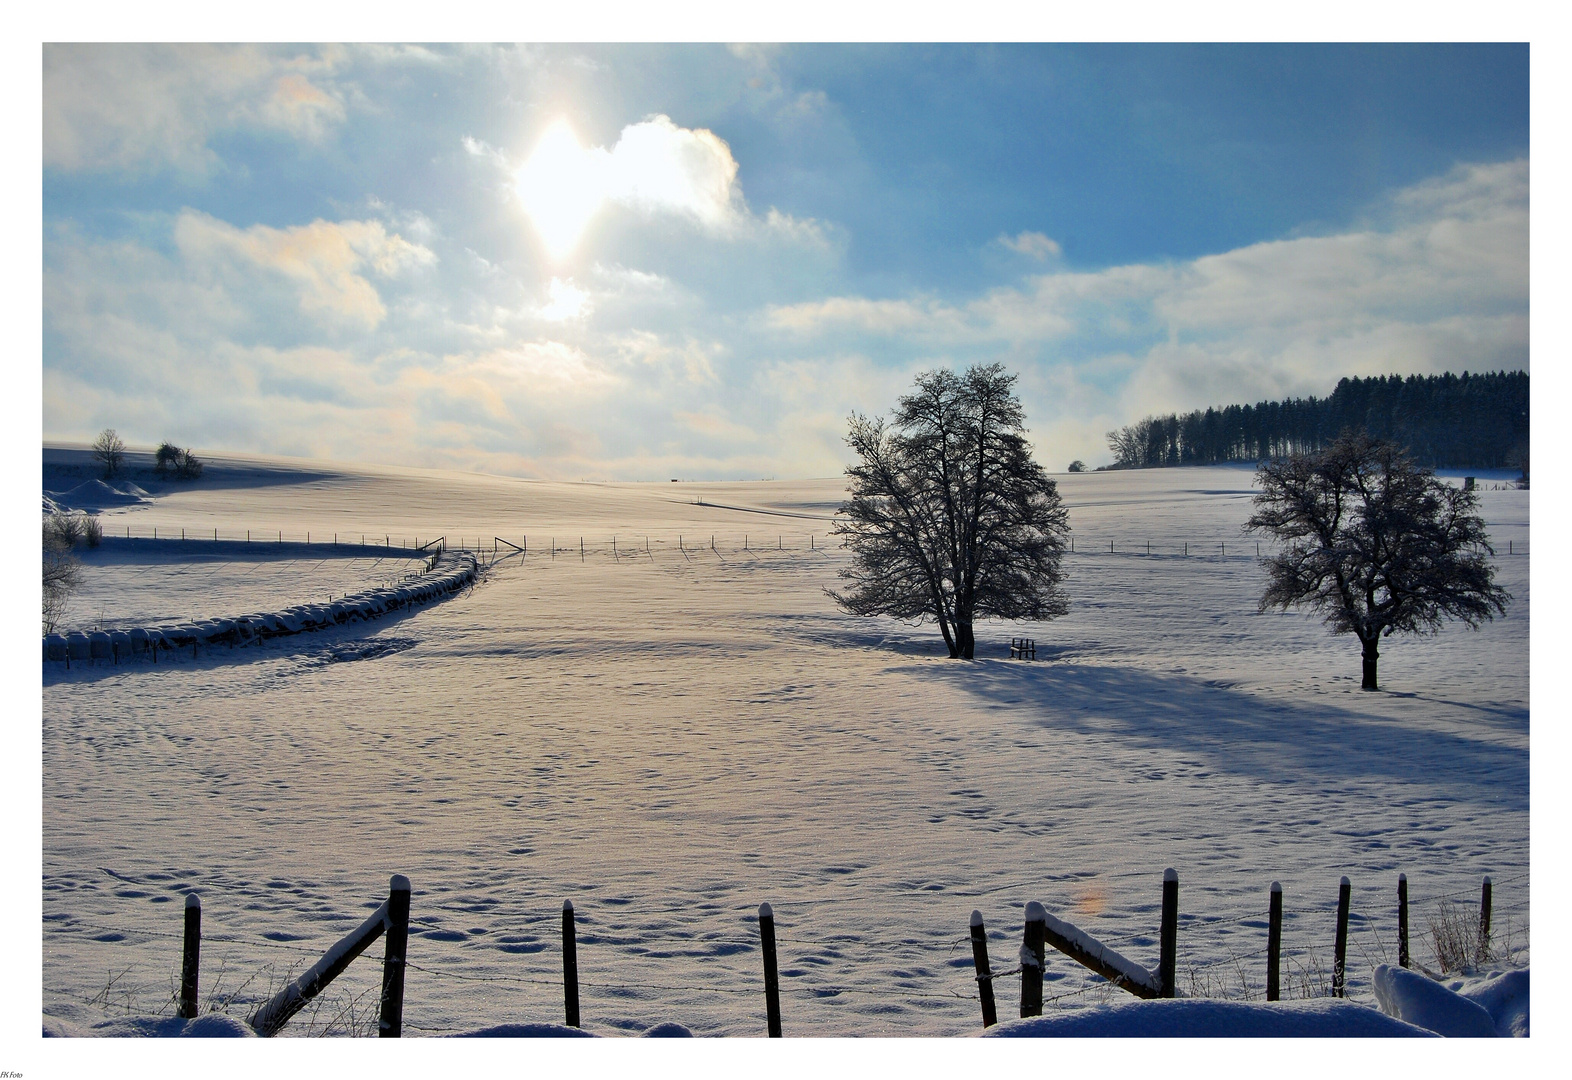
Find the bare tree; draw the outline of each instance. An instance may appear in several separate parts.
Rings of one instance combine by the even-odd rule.
[[[42,620],[44,633],[53,633],[58,626],[70,597],[80,583],[81,567],[72,553],[74,531],[69,524],[62,528],[57,522],[58,516],[54,516],[43,525],[42,584]]]
[[[1363,690],[1376,690],[1379,639],[1394,633],[1436,633],[1446,619],[1458,619],[1473,628],[1503,612],[1512,596],[1495,584],[1488,556],[1494,555],[1473,493],[1440,482],[1430,470],[1414,465],[1397,445],[1346,431],[1331,447],[1317,454],[1297,455],[1263,463],[1256,478],[1261,489],[1246,530],[1264,533],[1283,543],[1280,551],[1262,560],[1269,579],[1258,609],[1304,606],[1323,614],[1333,634],[1352,633],[1362,642]]]
[[[105,471],[104,475],[106,480],[111,479],[123,464],[126,447],[124,443],[118,436],[114,429],[105,429],[99,434],[92,447],[93,456],[103,464]]]
[[[1024,436],[1024,413],[1012,390],[1016,377],[994,364],[973,367],[962,375],[940,369],[917,376],[915,392],[900,399],[890,424],[854,413],[847,441],[860,459],[846,470],[852,498],[842,505],[833,533],[844,536],[855,555],[851,566],[839,575],[850,584],[844,592],[827,591],[844,610],[861,615],[881,614],[937,622],[952,658],[974,658],[973,622],[978,618],[1049,620],[1068,611],[1059,564],[1070,527],[1055,484],[1034,460]]]

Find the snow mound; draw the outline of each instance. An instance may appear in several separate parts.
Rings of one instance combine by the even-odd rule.
[[[449,1038],[595,1038],[600,1037],[581,1029],[561,1024],[539,1022],[537,1023],[507,1023],[445,1036]]]
[[[536,1022],[502,1024],[466,1032],[445,1036],[449,1038],[599,1038],[603,1036],[561,1024]],[[641,1037],[658,1038],[683,1038],[692,1037],[692,1032],[683,1025],[669,1022],[656,1025],[643,1032]]]
[[[1007,1021],[985,1031],[984,1037],[1160,1037],[1292,1037],[1435,1037],[1433,1032],[1346,1000],[1332,999],[1263,1003],[1186,999],[1134,1000],[1116,1004],[1099,1005],[1038,1017]]]
[[[1485,1008],[1493,1018],[1495,1033],[1501,1037],[1529,1037],[1529,968],[1503,972],[1493,971],[1481,976],[1452,980],[1442,985]]]
[[[95,479],[80,484],[64,492],[45,492],[46,511],[53,504],[55,512],[85,511],[90,513],[109,508],[116,508],[150,503],[154,501],[152,496],[139,486],[128,481],[114,485]]]
[[[1415,971],[1380,964],[1373,973],[1372,986],[1382,1011],[1389,1015],[1448,1037],[1495,1037],[1495,1023],[1489,1011],[1481,1005]]]
[[[247,1024],[233,1017],[216,1013],[208,1013],[189,1020],[176,1017],[132,1016],[108,1019],[90,1024],[80,1024],[47,1015],[43,1016],[42,1037],[49,1038],[109,1037],[114,1038],[253,1038],[257,1035]]]

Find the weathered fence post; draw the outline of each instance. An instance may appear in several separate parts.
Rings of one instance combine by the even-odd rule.
[[[184,1019],[195,1019],[198,1014],[198,986],[201,931],[201,904],[199,894],[192,892],[187,894],[185,902],[183,951],[179,1009],[178,1016]]]
[[[980,911],[973,910],[970,921],[970,933],[984,1028],[997,1024],[997,1018],[984,922]]]
[[[1491,932],[1492,900],[1492,883],[1490,877],[1486,876],[1483,881],[1480,908],[1479,940],[1477,954],[1477,962],[1484,963],[1489,955],[1489,947]]]
[[[1273,881],[1270,890],[1267,965],[1266,1001],[1278,1001],[1280,997],[1280,984],[1279,980],[1281,949],[1282,913],[1282,890],[1279,882]]]
[[[564,900],[562,914],[562,940],[566,1025],[576,1028],[580,1026],[578,975],[576,947],[575,911],[571,900]]]
[[[777,965],[777,956],[774,919],[771,905],[767,902],[759,906],[759,923],[764,969],[767,1018],[767,1033],[770,1038],[782,1038]]]
[[[1175,869],[1169,868],[1164,870],[1160,934],[1159,980],[1160,986],[1159,997],[1172,999],[1175,995],[1176,953],[1178,911],[1178,877]]]
[[[1400,874],[1398,882],[1398,954],[1400,967],[1406,968],[1410,966],[1409,943],[1409,913],[1408,892],[1406,874]]]
[[[1341,998],[1345,996],[1346,982],[1346,950],[1351,886],[1349,878],[1345,876],[1340,879],[1335,942],[1334,947],[1333,996]]]
[[[411,883],[405,875],[395,874],[390,881],[382,992],[380,1005],[379,1038],[401,1038],[403,1000],[411,891]]]
[[[1042,991],[1045,962],[1046,909],[1036,900],[1026,904],[1023,946],[1020,953],[1021,987],[1020,1017],[1040,1016],[1042,1012]]]

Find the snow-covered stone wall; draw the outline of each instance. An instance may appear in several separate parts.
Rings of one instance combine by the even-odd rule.
[[[299,605],[276,612],[255,613],[182,624],[66,634],[50,634],[43,637],[43,661],[69,664],[102,660],[115,662],[146,657],[157,658],[155,650],[196,650],[217,645],[238,646],[272,638],[332,628],[354,622],[369,622],[390,613],[442,599],[473,583],[479,572],[478,560],[471,552],[445,552],[434,557],[428,570],[417,579],[402,584],[363,591],[328,603]]]

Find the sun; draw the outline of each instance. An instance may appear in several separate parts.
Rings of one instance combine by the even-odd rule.
[[[567,120],[559,119],[549,126],[525,163],[516,174],[515,187],[523,206],[553,259],[561,259],[571,252],[605,199],[606,179],[605,152],[582,148]]]

